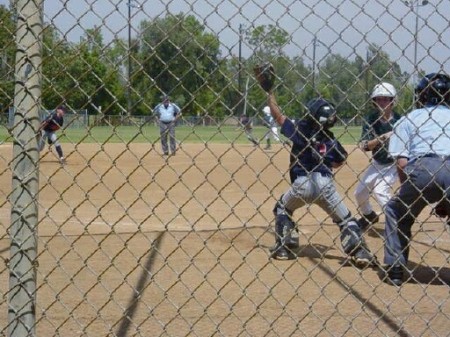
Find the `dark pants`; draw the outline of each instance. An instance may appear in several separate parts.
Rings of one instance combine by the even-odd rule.
[[[450,160],[438,157],[429,157],[425,156],[408,163],[405,169],[408,178],[401,186],[399,191],[388,203],[385,210],[386,216],[385,241],[384,261],[386,265],[404,264],[408,263],[409,244],[411,236],[411,228],[415,220],[427,204],[435,203],[443,199],[450,200]],[[447,201],[447,208],[450,207]]]
[[[169,153],[168,139],[169,137],[170,147],[170,152],[175,154],[176,150],[175,128],[175,122],[171,122],[167,123],[160,121],[160,133],[161,143],[162,149],[165,154]]]

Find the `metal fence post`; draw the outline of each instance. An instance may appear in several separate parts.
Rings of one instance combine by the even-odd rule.
[[[39,123],[39,114],[41,91],[41,50],[43,22],[42,11],[43,0],[18,0],[16,4],[17,15],[16,46],[15,95],[14,104],[15,108],[14,121],[12,128],[13,140],[11,210],[11,225],[9,231],[11,243],[10,252],[9,271],[8,336],[13,337],[35,336],[36,275],[37,236],[39,175],[38,164],[39,154],[36,133]]]

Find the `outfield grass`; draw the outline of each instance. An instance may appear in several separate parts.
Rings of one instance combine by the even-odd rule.
[[[140,128],[135,126],[129,126],[109,127],[105,126],[103,127],[81,128],[71,128],[58,132],[62,143],[123,143],[143,143],[147,142],[152,143],[159,141],[159,128],[155,126],[145,126]],[[249,143],[242,129],[238,129],[234,126],[223,126],[219,127],[213,126],[198,126],[194,127],[184,126],[178,126],[176,129],[176,137],[180,142],[189,143]],[[337,138],[345,145],[356,144],[361,132],[359,127],[336,127],[332,129]],[[0,143],[11,142],[11,138],[6,127],[0,127]],[[268,129],[261,126],[255,127],[253,133],[256,138],[262,140]]]

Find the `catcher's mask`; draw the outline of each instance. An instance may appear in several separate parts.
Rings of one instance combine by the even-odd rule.
[[[308,110],[308,118],[312,120],[326,129],[333,127],[337,119],[336,114],[336,110],[333,105],[324,99],[320,98],[316,98],[309,101],[306,106]]]
[[[417,85],[415,89],[416,101],[417,107],[422,107],[427,105],[450,104],[450,78],[448,75],[440,73],[432,73],[425,76]]]

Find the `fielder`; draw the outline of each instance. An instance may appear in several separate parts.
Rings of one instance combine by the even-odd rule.
[[[438,203],[440,209],[438,215],[447,217],[447,225],[450,212],[450,76],[440,73],[433,73],[425,76],[418,84],[415,90],[416,98],[416,108],[396,123],[389,145],[389,152],[396,160],[401,186],[396,195],[387,203],[385,211],[386,217],[384,260],[387,272],[385,281],[398,287],[404,282],[405,270],[409,257],[409,247],[411,235],[411,228],[415,220],[427,204]]]
[[[265,126],[269,129],[266,133],[264,137],[267,143],[265,149],[266,150],[270,150],[271,148],[271,140],[273,137],[273,139],[278,142],[282,142],[281,141],[278,135],[278,131],[277,126],[271,114],[270,109],[267,105],[263,109]]]
[[[240,122],[245,133],[247,139],[253,143],[255,147],[259,145],[259,143],[255,138],[253,135],[253,122],[251,118],[245,114],[242,114],[240,118]]]
[[[391,191],[392,187],[398,178],[393,158],[389,155],[388,150],[389,138],[392,133],[393,125],[400,119],[400,115],[393,111],[393,107],[396,101],[396,90],[392,84],[384,82],[375,86],[372,92],[371,97],[375,110],[371,112],[363,122],[362,133],[358,146],[364,151],[371,152],[372,156],[370,164],[360,180],[357,186],[354,194],[361,217],[358,221],[362,230],[379,221],[379,215],[374,211],[370,202],[370,194],[373,192],[380,206],[384,212],[384,207],[391,197]]]
[[[49,145],[49,146],[54,145],[59,158],[61,164],[67,163],[64,157],[62,148],[60,144],[56,135],[56,131],[57,131],[63,126],[64,122],[64,115],[66,111],[66,106],[58,106],[55,111],[48,116],[45,120],[41,122],[38,132],[41,136],[39,142],[39,151],[43,150],[45,146],[46,139]]]

